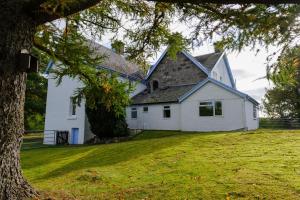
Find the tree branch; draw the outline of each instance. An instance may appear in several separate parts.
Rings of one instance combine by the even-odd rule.
[[[160,2],[171,3],[182,3],[201,4],[205,3],[222,4],[249,4],[253,3],[260,4],[269,4],[273,5],[280,4],[298,4],[300,3],[299,0],[147,0],[150,1]]]
[[[56,1],[59,2],[55,4],[51,4],[46,0],[29,0],[24,7],[24,9],[28,15],[32,16],[35,20],[38,25],[71,15],[76,13],[94,6],[103,0],[85,0],[63,1]],[[248,4],[252,3],[269,4],[278,4],[295,3],[299,3],[299,0],[146,0],[146,1],[171,3],[178,4],[184,3],[199,4],[209,3],[220,4]]]
[[[79,0],[69,1],[62,3],[61,4],[58,0],[59,3],[54,4],[50,4],[48,1],[42,0],[37,0],[40,4],[39,3],[38,7],[33,7],[37,9],[32,9],[32,7],[28,11],[28,6],[32,6],[34,5],[37,6],[37,3],[33,4],[32,1],[28,2],[27,6],[24,7],[27,11],[29,15],[33,17],[35,20],[37,25],[39,25],[64,17],[71,15],[76,13],[94,6],[102,1],[100,0]]]

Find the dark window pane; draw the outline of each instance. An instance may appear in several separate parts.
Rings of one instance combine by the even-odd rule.
[[[137,109],[136,108],[132,108],[131,113],[131,118],[136,119],[137,117]]]
[[[155,80],[151,83],[153,84],[152,87],[153,85],[153,90],[156,90],[159,86],[159,85],[158,81]]]
[[[170,118],[171,116],[170,110],[164,110],[164,118]]]
[[[164,118],[170,118],[171,117],[171,113],[170,106],[164,106],[163,115]]]
[[[220,101],[216,101],[215,104],[215,115],[222,115],[222,102]]]
[[[76,115],[76,103],[74,99],[72,98],[70,98],[70,114],[72,115]]]
[[[211,103],[209,102],[210,103],[206,105],[206,106],[200,103],[199,111],[199,115],[202,116],[213,116],[213,107]]]
[[[256,119],[257,117],[257,110],[256,106],[253,105],[253,118]]]
[[[148,112],[148,107],[143,107],[143,111],[146,112]]]

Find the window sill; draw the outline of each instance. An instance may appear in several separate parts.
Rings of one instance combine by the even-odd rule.
[[[214,116],[198,116],[201,118],[224,118],[224,115],[216,115]]]
[[[76,120],[77,118],[77,116],[70,116],[66,119],[71,120]]]

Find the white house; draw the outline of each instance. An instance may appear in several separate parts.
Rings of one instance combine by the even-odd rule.
[[[179,52],[175,60],[168,57],[167,50],[163,53],[156,63],[149,70],[145,78],[139,72],[137,66],[127,61],[121,56],[102,46],[93,43],[93,47],[100,53],[108,55],[102,67],[117,73],[120,75],[120,80],[124,81],[128,80],[136,83],[136,89],[130,95],[132,98],[132,104],[126,108],[126,120],[130,129],[149,130],[171,130],[194,131],[219,131],[242,130],[258,129],[258,102],[249,96],[237,90],[234,81],[228,61],[225,53],[218,52],[194,57],[186,52]],[[65,138],[70,144],[82,144],[93,137],[89,128],[89,124],[85,112],[85,104],[83,100],[80,107],[73,104],[71,98],[76,88],[80,87],[81,83],[77,79],[64,78],[60,86],[56,86],[56,80],[52,79],[50,73],[48,81],[48,88],[46,112],[44,144],[56,144]]]
[[[48,87],[46,108],[44,138],[44,144],[56,144],[62,142],[67,142],[71,144],[83,144],[94,136],[90,131],[89,124],[85,111],[85,103],[83,99],[80,106],[78,106],[72,102],[72,97],[76,89],[82,86],[82,83],[76,79],[72,79],[68,77],[64,77],[60,85],[57,87],[56,81],[51,73],[49,73],[48,80]],[[115,53],[111,50],[105,47],[92,42],[88,45],[101,55],[105,55],[106,57],[104,61],[100,67],[108,70],[119,75],[119,81],[131,81],[136,87],[134,91],[129,96],[133,96],[145,90],[146,86],[142,83],[143,77],[140,72],[138,66],[125,60],[122,56]],[[51,67],[54,68],[55,64]]]
[[[186,52],[179,52],[175,61],[167,57],[167,51],[165,51],[156,63],[150,69],[145,80],[148,89],[140,93],[132,98],[132,105],[126,108],[127,123],[131,129],[152,130],[170,130],[193,131],[219,131],[242,130],[250,130],[258,128],[258,102],[249,96],[237,90],[235,84],[228,61],[227,57],[225,53],[219,52],[194,57]]]

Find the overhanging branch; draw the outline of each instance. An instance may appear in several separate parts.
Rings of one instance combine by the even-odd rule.
[[[64,1],[64,4],[60,3],[53,5],[50,5],[48,0],[31,0],[27,2],[27,6],[24,7],[27,13],[33,17],[38,25],[71,15],[76,13],[94,6],[103,0],[82,0]],[[300,4],[299,0],[146,0],[146,1],[171,3],[178,4],[182,3],[201,4],[207,3],[222,4],[248,4],[252,3],[267,4],[293,4],[291,3]],[[47,7],[48,5],[51,6]],[[59,2],[61,1],[56,1]]]

